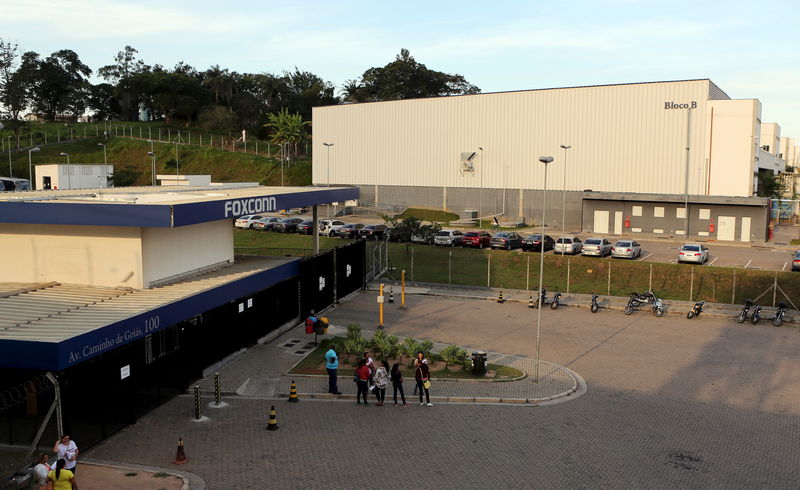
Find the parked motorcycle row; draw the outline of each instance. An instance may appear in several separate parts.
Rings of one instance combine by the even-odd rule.
[[[757,324],[761,319],[761,306],[756,304],[753,300],[747,299],[741,311],[736,319],[738,323],[743,323],[747,320],[749,314],[751,324]],[[786,304],[780,301],[771,319],[772,324],[777,327],[782,325],[787,308]]]

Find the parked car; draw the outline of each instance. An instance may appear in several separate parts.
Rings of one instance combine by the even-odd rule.
[[[352,239],[357,237],[360,229],[362,229],[365,225],[361,223],[349,223],[351,224],[346,224],[340,227],[335,230],[335,235],[341,238],[347,238]]]
[[[296,233],[310,235],[313,231],[313,220],[305,220],[298,224],[295,229]]]
[[[603,238],[590,237],[584,240],[581,250],[581,254],[585,256],[595,256],[604,257],[607,255],[611,254],[612,245],[607,239]]]
[[[509,250],[522,247],[522,236],[515,232],[498,232],[491,238],[490,243],[491,248],[502,248]]]
[[[278,222],[273,225],[272,230],[277,232],[286,233],[294,232],[299,224],[304,221],[302,218],[285,218]]]
[[[799,250],[795,252],[794,258],[792,262],[792,271],[795,271],[800,270],[800,250]]]
[[[401,242],[402,240],[401,236],[395,230],[395,228],[387,226],[386,230],[385,231],[385,238],[387,241],[394,242]]]
[[[253,222],[253,228],[263,231],[270,231],[274,225],[282,219],[277,217],[265,217],[260,219]]]
[[[319,221],[319,229],[318,234],[322,235],[326,235],[331,237],[335,236],[335,231],[346,224],[343,221],[334,219],[325,219]]]
[[[475,247],[481,249],[491,246],[491,240],[492,236],[488,232],[482,231],[472,231],[464,233],[462,240],[462,245],[465,247]]]
[[[379,224],[374,225],[367,225],[362,228],[358,231],[358,236],[361,238],[376,240],[381,240],[385,238],[388,227],[385,225]]]
[[[412,235],[411,238],[411,243],[422,244],[432,245],[434,242],[434,238],[435,237],[431,236],[426,237],[422,235]]]
[[[255,220],[263,219],[263,215],[245,215],[241,216],[234,221],[234,227],[239,228],[245,229],[249,229],[253,228],[253,224]]]
[[[565,253],[574,255],[581,252],[582,246],[581,240],[577,237],[561,237],[556,240],[554,247],[554,253],[561,254],[565,254]]]
[[[541,234],[533,234],[529,235],[522,240],[522,249],[526,251],[532,250],[540,252],[542,244],[541,241]],[[544,251],[550,250],[554,248],[555,242],[552,237],[548,235],[544,235]]]
[[[685,262],[690,262],[703,264],[708,260],[709,254],[709,250],[705,245],[699,244],[684,244],[679,251],[677,261],[678,263]]]
[[[440,230],[434,237],[433,244],[437,246],[449,246],[453,247],[462,245],[463,239],[463,233],[458,230]]]
[[[625,258],[634,259],[641,256],[641,247],[636,241],[626,240],[619,240],[611,247],[611,256],[614,258]]]

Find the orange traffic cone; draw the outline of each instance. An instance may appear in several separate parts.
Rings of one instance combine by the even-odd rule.
[[[176,456],[174,463],[180,465],[184,464],[188,462],[188,458],[186,457],[183,440],[179,438],[177,449]]]

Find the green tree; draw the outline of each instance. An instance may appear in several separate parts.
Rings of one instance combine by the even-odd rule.
[[[214,93],[214,103],[218,105],[221,94],[223,102],[228,105],[233,95],[234,85],[234,80],[229,73],[227,69],[223,69],[218,65],[212,66],[202,74],[203,78],[202,85],[210,90]]]
[[[54,120],[57,114],[70,113],[76,120],[86,108],[89,95],[87,77],[91,75],[92,70],[80,61],[79,55],[71,50],[60,50],[41,60],[38,54],[33,52],[28,52],[23,55],[21,68],[28,83],[32,102],[34,109],[44,114],[47,119]]]
[[[419,63],[412,57],[407,49],[402,49],[393,62],[381,67],[374,67],[367,70],[363,73],[359,80],[351,80],[346,82],[343,90],[346,101],[355,102],[381,101],[402,99],[434,97],[481,93],[479,88],[467,82],[463,76],[455,74],[449,74],[428,69],[424,64]]]
[[[122,166],[118,165],[114,167],[113,175],[112,173],[109,177],[109,182],[115,187],[121,187],[134,185],[138,179],[142,174],[142,172],[137,170],[132,166]]]
[[[278,145],[289,144],[293,150],[293,154],[297,157],[299,150],[299,143],[306,137],[305,128],[311,122],[307,121],[303,121],[302,117],[299,113],[291,114],[285,108],[277,113],[272,113],[268,114],[268,122],[267,126],[271,129],[272,133],[270,137],[270,141]]]
[[[100,120],[110,120],[120,116],[122,113],[122,109],[115,95],[115,87],[108,83],[101,83],[96,85],[92,85],[90,89],[90,94],[88,100],[88,108],[94,111],[94,118]]]
[[[424,224],[420,218],[414,216],[410,216],[403,219],[396,217],[383,216],[385,223],[393,228],[393,236],[398,237],[398,240],[406,244],[406,251],[408,251],[411,242],[411,238],[415,236],[420,237],[426,241],[432,241],[435,234],[441,230],[441,225],[434,223]]]
[[[104,66],[98,69],[98,74],[108,82],[114,84],[115,90],[115,96],[120,107],[120,116],[129,121],[138,120],[139,116],[138,109],[138,98],[136,93],[132,89],[130,85],[130,77],[136,74],[149,70],[149,68],[143,61],[136,58],[137,50],[130,46],[126,46],[122,51],[118,52],[114,59],[114,64]]]
[[[781,188],[781,184],[778,176],[774,175],[772,171],[766,170],[759,170],[757,180],[758,178],[758,183],[757,194],[759,197],[780,198]]]
[[[442,358],[445,362],[445,370],[449,364],[458,362],[458,355],[461,350],[458,346],[454,345],[449,345],[444,347],[440,353]]]

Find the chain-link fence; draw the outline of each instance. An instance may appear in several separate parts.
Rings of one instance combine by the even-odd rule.
[[[624,296],[631,292],[652,289],[665,299],[730,303],[739,303],[747,298],[760,300],[763,305],[784,301],[796,309],[794,302],[800,292],[800,275],[787,272],[774,272],[744,269],[647,262],[545,254],[543,283],[546,290]],[[411,282],[421,282],[529,290],[538,289],[540,253],[519,251],[496,251],[389,244],[389,274],[399,280],[401,268],[406,270],[406,279]]]

